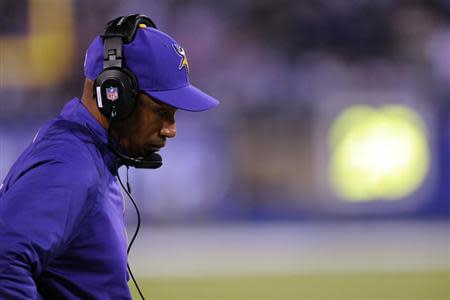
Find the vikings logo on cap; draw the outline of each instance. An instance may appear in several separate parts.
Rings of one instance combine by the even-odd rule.
[[[106,88],[106,98],[111,101],[113,101],[117,100],[119,96],[118,89],[117,87],[108,87],[110,88]]]
[[[173,44],[173,46],[178,55],[180,55],[182,59],[181,60],[179,66],[179,70],[181,70],[184,66],[186,69],[188,73],[189,71],[189,67],[188,62],[184,48],[177,44]]]

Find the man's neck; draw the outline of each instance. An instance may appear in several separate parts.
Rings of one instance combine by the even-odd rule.
[[[102,115],[98,109],[96,104],[96,100],[93,95],[93,81],[88,79],[86,79],[84,84],[83,93],[82,98],[81,96],[81,101],[83,104],[87,109],[99,123],[100,125],[106,129],[110,128],[109,127],[109,121],[106,117]]]
[[[82,98],[81,101],[83,104],[91,114],[103,128],[108,129],[109,127],[109,122],[106,118],[106,117],[101,114],[98,110],[98,109],[94,103],[95,99],[88,99]]]

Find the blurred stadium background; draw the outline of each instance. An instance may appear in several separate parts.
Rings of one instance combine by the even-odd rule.
[[[107,0],[0,0],[0,176],[1,180],[44,121],[57,114],[64,104],[74,96],[81,96],[84,54],[87,46],[108,20],[118,15],[141,12],[150,16],[162,30],[170,34],[188,50],[191,82],[221,100],[221,107],[207,113],[177,112],[178,135],[163,152],[165,166],[157,171],[130,170],[130,182],[143,216],[144,226],[132,250],[130,262],[146,295],[154,299],[450,299],[450,271],[449,183],[450,173],[450,2],[446,0],[319,0],[301,1],[231,0],[227,1],[185,0]],[[131,205],[127,204],[127,222],[131,234],[137,221]]]

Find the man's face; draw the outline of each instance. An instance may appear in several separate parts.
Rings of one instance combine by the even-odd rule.
[[[136,101],[136,107],[129,117],[123,120],[117,121],[113,125],[113,135],[119,138],[121,144],[129,155],[133,157],[137,157],[146,156],[152,152],[159,151],[165,144],[167,138],[173,138],[176,134],[175,113],[177,109],[171,106],[161,102],[145,94],[138,94]]]

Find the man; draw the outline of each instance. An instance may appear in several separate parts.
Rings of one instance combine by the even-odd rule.
[[[36,135],[33,141],[17,160],[7,175],[0,189],[0,299],[131,299],[127,283],[129,276],[127,272],[127,240],[124,225],[124,208],[120,189],[116,179],[118,166],[125,164],[139,167],[156,168],[161,164],[159,155],[154,154],[165,145],[167,139],[176,136],[175,115],[176,110],[201,111],[215,107],[219,102],[188,84],[188,64],[185,52],[172,38],[153,27],[152,21],[140,14],[116,19],[109,23],[103,36],[98,36],[91,44],[86,54],[85,69],[86,80],[81,101],[76,98],[67,103],[58,117],[44,125]]]

